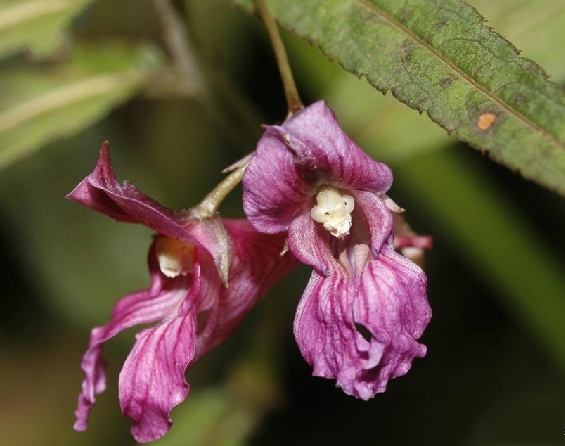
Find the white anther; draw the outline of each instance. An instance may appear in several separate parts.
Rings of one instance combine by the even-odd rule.
[[[194,259],[194,246],[173,238],[167,237],[162,237],[155,243],[155,250],[160,269],[163,274],[170,278],[174,278],[180,275],[185,275],[192,272]]]
[[[349,234],[352,223],[352,218],[351,214],[354,208],[354,198],[350,195],[341,192],[334,187],[324,186],[318,190],[316,197],[317,204],[311,210],[311,216],[313,220],[323,224],[324,228],[330,232],[334,237],[342,237]]]

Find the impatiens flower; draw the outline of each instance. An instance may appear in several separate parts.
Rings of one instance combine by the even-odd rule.
[[[417,342],[430,320],[431,312],[426,296],[426,276],[418,266],[394,250],[393,230],[393,213],[403,211],[385,194],[392,184],[392,173],[386,165],[376,162],[361,150],[341,129],[332,111],[321,100],[301,110],[281,125],[267,126],[244,176],[244,208],[249,220],[258,231],[269,234],[287,233],[289,250],[302,262],[315,268],[297,309],[294,325],[295,336],[303,356],[313,367],[313,375],[333,379],[347,393],[366,400],[385,390],[389,379],[403,375],[410,369],[413,359],[425,355],[427,347]]]
[[[104,343],[120,332],[134,325],[156,323],[153,327],[141,330],[119,376],[119,398],[122,411],[132,422],[132,434],[138,442],[152,441],[164,435],[172,424],[168,413],[188,395],[189,387],[184,375],[187,368],[227,338],[270,285],[296,265],[291,255],[280,255],[284,242],[284,236],[274,237],[260,234],[245,220],[221,219],[217,217],[197,219],[191,211],[175,212],[160,206],[129,183],[118,183],[109,161],[107,142],[102,148],[97,166],[67,197],[119,221],[144,224],[158,232],[149,251],[149,270],[152,282],[148,289],[127,295],[118,301],[107,324],[92,330],[89,347],[82,361],[84,379],[76,413],[75,430],[85,430],[89,411],[95,402],[95,396],[105,390],[105,362],[100,353]]]

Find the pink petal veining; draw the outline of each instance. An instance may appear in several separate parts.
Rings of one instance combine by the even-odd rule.
[[[76,415],[75,430],[85,430],[89,411],[94,404],[96,395],[105,390],[105,359],[100,355],[105,342],[125,329],[139,324],[156,323],[154,327],[140,332],[120,374],[120,403],[124,414],[132,420],[132,433],[139,442],[153,441],[163,435],[171,426],[170,411],[187,396],[189,389],[184,374],[199,358],[222,343],[233,331],[272,284],[296,266],[297,262],[290,254],[280,255],[286,239],[284,235],[268,235],[259,233],[245,220],[223,220],[218,217],[206,219],[193,218],[191,211],[174,212],[158,204],[128,183],[119,184],[109,162],[108,147],[104,144],[95,171],[83,180],[67,197],[120,221],[145,224],[158,232],[149,252],[149,270],[152,281],[149,289],[128,295],[118,301],[107,324],[92,331],[90,345],[82,360],[84,378]],[[154,247],[160,237],[171,237],[194,245],[193,271],[173,278],[161,274]]]

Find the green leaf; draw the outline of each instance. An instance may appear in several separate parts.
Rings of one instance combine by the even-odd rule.
[[[160,60],[158,53],[152,47],[144,46],[135,47],[113,44],[104,46],[88,47],[77,46],[73,52],[72,62],[43,69],[18,69],[6,70],[0,74],[0,138],[2,142],[0,149],[0,168],[37,149],[46,143],[55,139],[78,131],[99,119],[117,105],[135,94],[148,78]]]
[[[470,6],[458,0],[277,0],[267,2],[269,10],[282,26],[319,47],[331,59],[336,59],[344,69],[365,77],[378,90],[385,92],[390,90],[396,98],[415,109],[426,112],[432,120],[461,139],[482,150],[489,152],[492,158],[522,173],[525,177],[565,194],[565,92],[548,80],[543,70],[530,60],[521,58],[514,47],[484,24],[484,19]],[[250,11],[252,3],[247,0],[231,0]]]
[[[469,0],[468,3],[475,7],[501,35],[515,44],[522,51],[521,55],[530,58],[542,66],[554,81],[562,83],[565,79],[565,65],[562,58],[555,56],[561,54],[565,35],[565,2],[552,0]]]
[[[423,152],[443,149],[453,142],[453,138],[448,138],[443,130],[390,96],[371,94],[371,86],[339,68],[337,64],[330,62],[316,49],[290,34],[285,42],[290,54],[295,74],[312,97],[323,97],[338,114],[340,123],[354,135],[362,147],[375,147],[375,154],[381,161],[397,163]],[[472,0],[471,4],[477,7],[502,34],[516,42],[534,61],[543,62],[553,78],[559,81],[565,81],[565,64],[553,55],[560,53],[565,36],[565,2],[557,5],[553,0]],[[307,81],[315,78],[315,82]]]
[[[61,42],[61,30],[67,26],[70,20],[93,0],[0,0],[0,57],[28,48],[37,56],[42,56],[51,53]]]

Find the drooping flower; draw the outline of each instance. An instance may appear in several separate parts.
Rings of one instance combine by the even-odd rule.
[[[150,249],[148,259],[151,284],[148,289],[127,295],[118,301],[107,324],[92,330],[89,347],[82,360],[84,378],[76,412],[75,430],[86,430],[88,414],[95,401],[95,396],[105,390],[105,361],[101,355],[103,344],[124,329],[140,324],[157,323],[137,334],[135,344],[124,364],[119,377],[119,398],[122,411],[132,422],[132,434],[138,442],[152,441],[166,433],[172,424],[169,414],[172,408],[184,400],[190,390],[184,372],[201,357],[224,341],[238,325],[246,314],[273,283],[293,268],[297,262],[289,255],[280,255],[285,237],[260,235],[246,220],[212,218],[198,219],[191,211],[175,212],[161,206],[127,182],[119,183],[110,164],[107,143],[104,143],[95,169],[67,197],[122,222],[141,223],[157,231]]]
[[[394,250],[393,230],[393,213],[403,211],[385,194],[392,184],[392,173],[386,165],[376,162],[360,149],[341,129],[333,112],[321,100],[301,110],[281,125],[267,126],[244,176],[244,209],[249,220],[258,231],[270,234],[288,233],[288,249],[302,262],[315,268],[297,309],[294,325],[295,337],[303,356],[313,367],[313,375],[333,379],[346,393],[365,399],[385,390],[389,379],[403,375],[410,369],[413,358],[425,356],[426,347],[417,342],[430,320],[431,312],[426,295],[426,276],[418,266]]]

